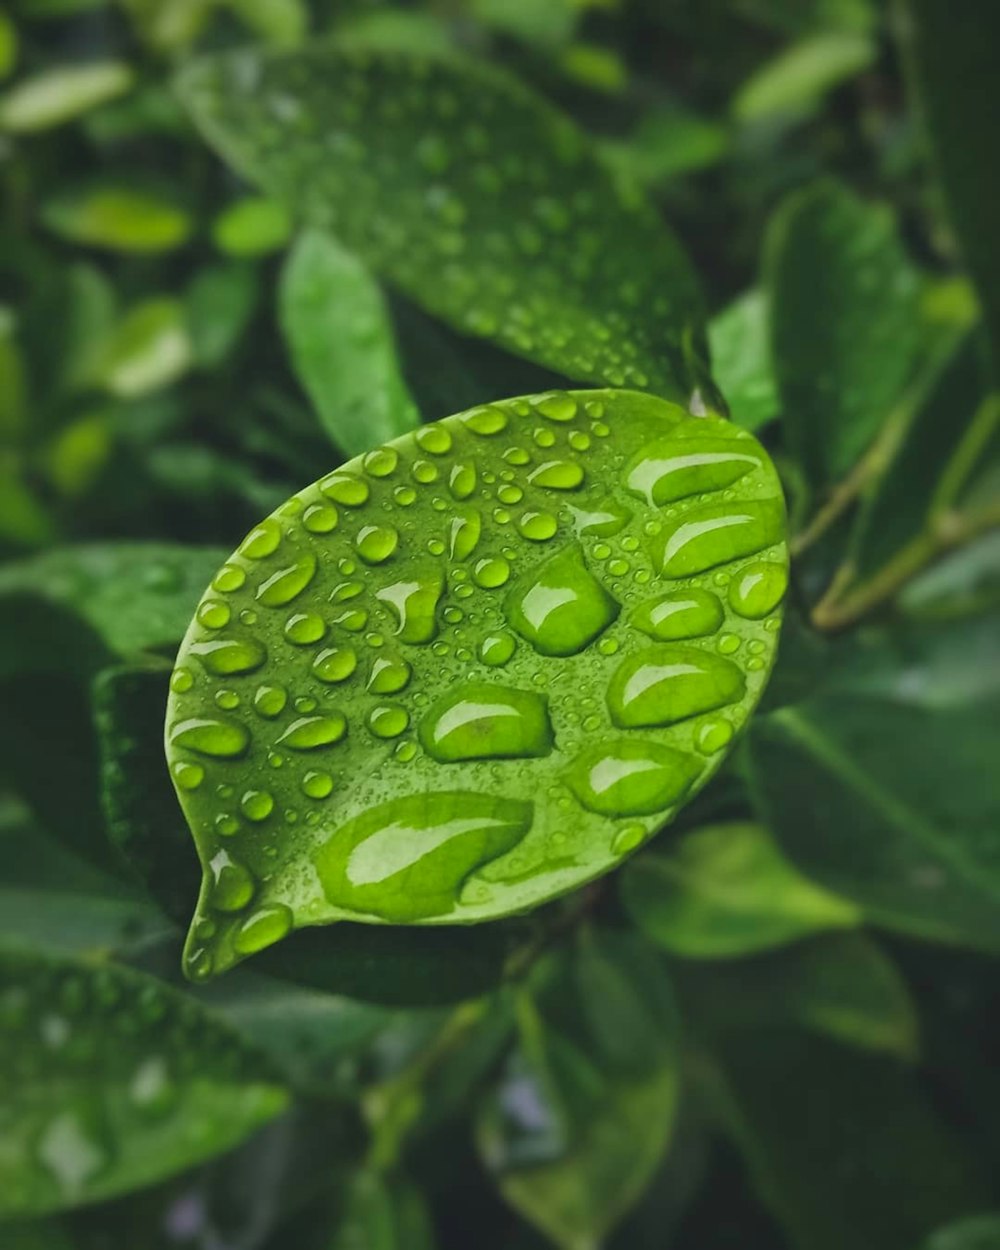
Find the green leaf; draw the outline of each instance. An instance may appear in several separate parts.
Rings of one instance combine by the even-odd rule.
[[[766,829],[752,823],[703,827],[683,835],[669,854],[649,854],[633,859],[622,876],[623,900],[633,919],[651,939],[677,955],[700,958],[738,955],[780,946],[824,929],[853,927],[860,920],[857,906],[811,883],[783,858]]]
[[[907,700],[832,693],[753,721],[749,737],[749,762],[758,804],[785,852],[808,877],[860,904],[873,922],[919,936],[997,951],[1000,944],[1000,858],[996,836],[1000,814],[992,775],[992,726],[996,716],[995,698],[967,706],[929,707]]]
[[[937,1231],[924,1243],[923,1250],[996,1250],[1000,1245],[1000,1214],[984,1214],[966,1217]]]
[[[127,64],[109,61],[50,68],[21,81],[0,97],[0,129],[16,133],[29,133],[45,130],[68,122],[99,105],[126,93],[134,83],[134,72]]]
[[[275,200],[256,196],[248,196],[231,204],[219,214],[212,226],[212,238],[219,250],[233,257],[258,257],[282,249],[290,238],[292,226],[287,208]]]
[[[717,1030],[738,1031],[794,1025],[873,1051],[883,1051],[911,1061],[917,1057],[919,1046],[916,1007],[898,970],[876,943],[862,933],[822,935],[771,953],[724,963],[677,969],[683,1001]]]
[[[678,244],[641,195],[616,184],[572,124],[523,87],[490,68],[438,57],[354,52],[319,45],[288,56],[247,51],[201,61],[185,69],[180,86],[184,98],[206,136],[240,172],[294,207],[305,221],[331,231],[368,264],[429,310],[464,332],[494,339],[504,347],[576,379],[651,389],[678,400],[703,383],[695,360],[701,353],[700,303],[690,269]]]
[[[607,871],[660,827],[713,774],[762,691],[773,656],[787,574],[780,487],[766,454],[752,436],[720,420],[697,419],[653,396],[609,392],[554,392],[482,406],[401,437],[308,486],[252,531],[219,573],[195,614],[175,669],[167,721],[168,759],[206,874],[186,956],[189,976],[219,972],[297,927],[346,919],[375,923],[472,923],[526,910]]]
[[[755,431],[778,415],[780,406],[770,355],[768,298],[763,290],[754,287],[735,300],[712,319],[708,329],[713,375],[728,403],[731,419],[745,429]]]
[[[218,368],[243,338],[255,311],[260,296],[260,285],[254,267],[241,262],[224,262],[201,269],[188,287],[185,299],[187,324],[194,358],[201,368],[210,370]]]
[[[307,0],[224,0],[230,9],[252,30],[269,43],[282,46],[293,46],[299,44],[305,36],[309,26],[310,18]]]
[[[730,145],[730,134],[726,126],[679,107],[673,106],[645,113],[635,130],[627,139],[606,141],[602,149],[606,157],[625,174],[646,185],[654,186],[676,176],[715,166],[727,155]]]
[[[358,455],[419,425],[419,414],[399,370],[391,321],[381,292],[364,265],[331,236],[318,231],[306,231],[299,237],[284,266],[280,287],[280,321],[295,371],[312,401],[323,425],[335,444],[349,455]]]
[[[917,312],[918,278],[903,250],[889,212],[884,207],[866,204],[837,183],[823,182],[791,197],[777,213],[768,236],[766,261],[771,312],[772,353],[782,404],[786,440],[814,489],[821,490],[845,475],[881,428],[911,374],[921,342]]]
[[[1000,378],[1000,248],[992,208],[1000,196],[1000,173],[993,158],[998,91],[992,69],[991,51],[1000,39],[1000,13],[994,5],[984,6],[981,12],[951,12],[933,0],[907,0],[905,25],[912,81],[930,135],[947,202],[967,265],[977,287],[992,348],[995,381]]]
[[[16,27],[12,18],[4,11],[0,10],[0,78],[6,78],[16,66],[19,54],[19,39]]]
[[[36,1214],[94,1201],[142,1187],[230,1148],[284,1108],[286,1097],[257,1056],[226,1027],[197,1005],[153,979],[112,965],[102,966],[17,954],[0,956],[0,1012],[4,1021],[0,1149],[0,1211],[5,1216]]]
[[[361,1250],[434,1250],[436,1242],[430,1216],[420,1191],[403,1177],[396,1175],[388,1176],[372,1170],[361,1170],[351,1178],[342,1197],[343,1211],[330,1245]]]
[[[6,565],[0,571],[0,613],[10,604],[12,633],[27,598],[82,619],[108,650],[124,656],[171,646],[182,637],[198,597],[219,565],[221,550],[164,543],[120,542],[53,549],[35,557]],[[38,665],[63,668],[62,641],[24,634],[24,645],[30,642]]]
[[[935,1113],[915,1079],[900,1063],[792,1030],[764,1029],[757,1034],[733,1033],[714,1040],[713,1047],[719,1062],[716,1091],[720,1114],[744,1156],[758,1194],[779,1221],[797,1250],[911,1250],[931,1228],[979,1204],[980,1185],[975,1162]]]
[[[587,936],[541,990],[536,1005],[526,1002],[521,1012],[521,1040],[478,1115],[478,1147],[507,1201],[564,1250],[587,1250],[598,1245],[637,1200],[662,1159],[672,1132],[678,1090],[677,1025],[670,987],[658,962],[636,938],[607,933]]]
[[[734,118],[744,124],[808,117],[818,109],[824,97],[832,90],[871,66],[877,54],[876,41],[860,31],[828,30],[808,36],[790,45],[754,73],[738,92],[731,105]]]
[[[43,204],[41,214],[44,224],[57,235],[72,242],[127,253],[155,254],[173,250],[185,243],[191,234],[193,223],[191,216],[175,199],[150,191],[122,185],[92,184],[65,190]]]
[[[191,365],[192,351],[183,305],[172,297],[151,297],[133,306],[122,319],[108,343],[100,374],[100,380],[108,391],[122,398],[135,398],[171,385],[187,372]]]

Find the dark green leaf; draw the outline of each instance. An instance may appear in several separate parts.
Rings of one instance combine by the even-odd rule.
[[[944,183],[944,190],[963,253],[978,290],[992,347],[995,379],[1000,368],[1000,247],[993,208],[1000,198],[1000,171],[994,158],[996,126],[1000,102],[991,53],[1000,40],[1000,9],[991,4],[954,10],[936,0],[906,0],[905,12],[913,81],[934,148],[934,155]]]
[[[197,610],[173,675],[167,727],[170,765],[205,871],[187,953],[190,976],[215,974],[299,928],[345,919],[377,924],[472,923],[526,910],[607,871],[653,833],[713,774],[762,691],[773,655],[787,575],[780,485],[764,450],[750,435],[723,421],[691,418],[681,408],[635,392],[556,392],[482,406],[397,439],[319,480],[260,523],[223,567]]]
[[[811,883],[784,859],[767,830],[754,824],[734,824],[700,828],[682,835],[669,854],[649,853],[633,859],[622,876],[623,901],[636,923],[657,943],[677,955],[705,958],[738,955],[778,946],[828,928],[852,927],[859,921],[859,907]]]
[[[631,136],[627,140],[607,141],[602,148],[605,155],[626,176],[648,185],[654,186],[678,175],[717,165],[727,155],[730,144],[730,134],[726,126],[677,107],[647,113]]]
[[[430,1218],[419,1190],[402,1176],[386,1176],[374,1171],[363,1170],[351,1178],[342,1197],[343,1211],[331,1244],[339,1250],[433,1250],[436,1243]]]
[[[572,124],[521,86],[488,68],[444,58],[358,53],[318,46],[288,56],[244,51],[200,62],[184,71],[181,92],[206,135],[241,172],[287,202],[308,222],[333,231],[340,240],[414,299],[461,330],[495,339],[507,348],[581,380],[649,388],[677,400],[699,385],[700,305],[689,266],[677,242],[639,194],[616,185]]]
[[[1000,1214],[984,1214],[966,1217],[935,1232],[924,1244],[923,1250],[998,1250],[1000,1246]]]
[[[193,353],[198,365],[205,369],[216,369],[239,343],[253,315],[259,296],[259,283],[255,269],[245,263],[233,262],[214,265],[201,270],[191,282],[186,295],[186,317]]]
[[[708,329],[713,374],[729,406],[731,419],[743,428],[754,431],[777,416],[780,408],[770,357],[768,300],[763,290],[755,288],[745,293],[712,319]]]
[[[284,1107],[286,1097],[253,1052],[203,1009],[152,979],[121,968],[10,954],[0,957],[0,1012],[4,1018],[0,1150],[0,1208],[4,1215],[39,1213],[91,1201],[144,1186],[231,1147]]]
[[[918,279],[898,239],[891,215],[884,206],[868,205],[839,184],[825,181],[795,195],[785,203],[774,220],[767,243],[767,266],[772,328],[772,354],[781,398],[786,439],[815,490],[824,489],[846,474],[883,425],[912,372],[921,338],[917,316]]]
[[[358,455],[419,425],[419,415],[398,368],[391,321],[381,291],[363,264],[331,236],[315,230],[303,232],[287,258],[280,285],[280,320],[295,371],[333,442],[349,456]]]
[[[742,86],[733,102],[733,116],[744,124],[787,119],[798,120],[815,112],[828,92],[868,68],[875,59],[877,48],[874,40],[862,32],[848,30],[830,31],[808,36],[789,46],[761,68]]]

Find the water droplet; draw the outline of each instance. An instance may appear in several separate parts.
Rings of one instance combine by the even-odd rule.
[[[284,627],[284,633],[288,641],[296,645],[309,645],[320,641],[325,635],[327,627],[322,618],[314,612],[296,612],[289,616]]]
[[[414,503],[417,497],[416,491],[411,487],[407,485],[401,485],[394,488],[393,495],[393,499],[399,506],[408,507]]]
[[[309,770],[304,774],[301,784],[303,792],[310,798],[321,799],[328,797],[334,787],[333,778],[329,773],[317,770]]]
[[[741,698],[745,690],[743,674],[736,665],[720,656],[690,646],[662,644],[626,658],[612,677],[607,690],[607,703],[613,722],[622,728],[671,724],[702,712],[711,711]]]
[[[630,624],[659,641],[687,639],[715,633],[723,623],[724,613],[720,600],[709,591],[693,587],[687,590],[670,591],[642,603],[631,613]]]
[[[641,824],[630,824],[617,832],[612,842],[612,853],[618,856],[623,856],[630,853],[639,847],[645,839],[647,831]]]
[[[513,635],[504,631],[488,635],[483,639],[479,646],[478,653],[481,662],[492,667],[499,667],[504,665],[510,660],[514,653],[516,645]]]
[[[281,528],[278,522],[272,518],[267,518],[248,534],[238,549],[239,554],[251,559],[261,559],[273,553],[277,548],[281,540],[282,534]]]
[[[670,577],[688,577],[742,556],[751,555],[782,540],[784,520],[783,503],[778,499],[742,503],[701,505],[691,508],[678,523],[665,529],[656,544],[655,558],[662,575]]]
[[[246,728],[238,722],[219,718],[200,717],[183,720],[173,727],[170,734],[170,744],[175,747],[182,747],[207,756],[223,758],[232,758],[243,754],[249,745],[250,735]]]
[[[333,619],[333,624],[344,630],[354,633],[358,633],[365,629],[368,621],[368,612],[361,608],[352,608],[335,615]]]
[[[190,670],[181,667],[177,667],[173,672],[170,679],[170,689],[176,693],[183,693],[191,689],[193,682],[193,676]]]
[[[387,694],[396,693],[404,689],[409,682],[412,670],[408,662],[400,657],[390,654],[379,656],[373,661],[366,688],[369,692],[377,694]]]
[[[305,509],[302,519],[302,524],[307,531],[314,534],[326,534],[332,532],[338,525],[338,513],[333,506],[326,504],[313,504]]]
[[[508,581],[510,574],[510,563],[502,557],[488,557],[477,562],[473,570],[473,578],[480,587],[490,589],[498,588]]]
[[[599,502],[587,507],[570,505],[570,511],[577,534],[581,536],[610,537],[620,532],[631,518],[631,513],[612,496],[608,496]]]
[[[293,914],[290,908],[281,903],[268,903],[254,911],[238,928],[233,938],[234,949],[240,954],[247,955],[257,952],[281,940],[292,928]]]
[[[314,673],[321,681],[332,684],[341,682],[350,677],[357,667],[357,654],[352,647],[332,647],[321,650],[313,660],[312,669]]]
[[[212,858],[209,865],[212,876],[212,882],[210,899],[212,907],[217,911],[232,912],[240,911],[249,904],[255,893],[255,882],[249,870],[242,864],[233,858],[227,850],[220,850]]]
[[[738,635],[731,633],[725,633],[720,636],[716,645],[719,652],[724,655],[730,655],[738,651],[742,641]]]
[[[231,593],[241,588],[245,582],[246,578],[245,572],[240,566],[225,564],[218,572],[212,582],[212,588],[220,593]]]
[[[550,420],[561,423],[570,421],[576,416],[578,409],[577,401],[569,393],[556,391],[532,401],[536,411],[544,417]]]
[[[476,869],[512,850],[526,834],[532,822],[532,804],[470,792],[427,792],[399,798],[370,809],[338,829],[315,855],[315,865],[327,899],[336,907],[401,923],[447,914],[454,908],[460,888]]]
[[[287,693],[281,686],[266,684],[260,686],[254,696],[254,708],[260,715],[270,719],[277,717],[283,710],[287,701]]]
[[[734,483],[761,464],[759,455],[741,448],[748,440],[679,437],[675,435],[654,440],[635,455],[625,468],[625,486],[630,492],[643,498],[653,505],[661,505],[694,495],[721,489]]]
[[[405,709],[397,705],[379,705],[372,709],[368,718],[368,727],[373,734],[381,738],[391,738],[398,737],[409,725],[409,715]]]
[[[237,692],[229,689],[219,689],[214,696],[214,701],[219,708],[224,710],[231,711],[238,707],[241,701]]]
[[[568,443],[575,451],[582,452],[589,450],[591,443],[591,438],[585,431],[579,430],[572,430],[568,436]]]
[[[497,497],[501,503],[512,505],[520,502],[523,497],[523,492],[521,488],[512,484],[505,484],[498,489]]]
[[[697,744],[699,751],[705,754],[713,754],[726,747],[733,737],[733,726],[723,718],[705,723],[700,728],[697,735]]]
[[[245,816],[252,821],[257,822],[265,820],[271,813],[274,807],[274,798],[268,791],[258,790],[248,790],[242,796],[240,803],[241,808]]]
[[[510,625],[542,655],[565,656],[580,652],[616,619],[620,607],[586,567],[579,547],[573,545],[552,556],[514,584],[505,599],[505,611]]]
[[[436,609],[444,588],[443,575],[439,569],[435,568],[377,590],[375,598],[388,605],[397,622],[396,637],[404,643],[421,644],[430,642],[437,633]]]
[[[731,582],[728,594],[730,606],[741,616],[751,619],[761,619],[770,613],[783,600],[787,587],[788,575],[784,565],[768,561],[756,561],[744,567]]]
[[[546,541],[554,536],[557,531],[558,525],[556,517],[547,512],[529,510],[522,514],[517,523],[517,528],[522,536],[532,541],[539,542]]]
[[[531,458],[529,453],[526,449],[515,445],[506,449],[503,454],[503,460],[507,463],[514,466],[520,467],[529,464]]]
[[[398,531],[393,526],[365,525],[359,531],[355,541],[360,555],[368,564],[379,564],[388,559],[396,550],[399,539]]]
[[[534,486],[557,490],[574,490],[580,487],[584,479],[584,470],[578,462],[565,460],[554,460],[542,463],[529,473],[528,480]]]
[[[368,501],[370,492],[368,484],[363,479],[341,472],[334,472],[321,480],[318,485],[323,494],[341,505],[354,508],[362,506]]]
[[[377,478],[384,478],[390,476],[395,470],[398,464],[398,454],[393,447],[381,447],[368,452],[364,457],[362,463],[366,472]]]
[[[432,455],[445,455],[452,447],[452,438],[447,428],[442,424],[431,424],[420,427],[416,432],[415,440],[420,449]]]
[[[700,774],[702,766],[691,756],[658,743],[638,740],[620,740],[609,743],[604,742],[586,750],[574,760],[565,776],[565,780],[582,806],[590,811],[609,816],[648,815],[671,806],[680,800]]]
[[[243,674],[254,671],[265,662],[267,655],[264,645],[254,639],[220,638],[192,643],[188,649],[189,653],[197,657],[205,668],[213,674],[222,676]]]
[[[330,601],[336,603],[349,601],[357,597],[363,592],[364,588],[363,584],[358,581],[346,581],[348,582],[339,583],[330,594]]]
[[[551,751],[553,742],[546,701],[542,695],[484,682],[469,682],[450,690],[433,704],[421,721],[418,734],[424,750],[434,759],[443,762],[487,758],[542,757]]]
[[[537,427],[532,434],[533,440],[538,447],[543,448],[549,448],[555,445],[556,437],[552,430],[545,427]]]
[[[181,789],[187,791],[195,790],[204,782],[205,772],[203,767],[197,764],[185,761],[177,761],[170,767],[177,786]]]
[[[310,750],[324,747],[334,744],[343,738],[347,728],[346,720],[340,712],[332,714],[300,717],[291,723],[277,739],[278,744],[296,750]]]
[[[470,463],[453,465],[449,475],[449,489],[454,498],[461,501],[469,497],[476,490],[477,476],[474,464]]]
[[[463,423],[466,428],[474,433],[485,436],[491,436],[503,431],[507,425],[507,417],[502,409],[494,405],[486,405],[469,411],[463,419]]]
[[[207,600],[199,605],[196,613],[198,622],[205,628],[214,630],[222,628],[230,621],[231,611],[227,604],[219,600]]]

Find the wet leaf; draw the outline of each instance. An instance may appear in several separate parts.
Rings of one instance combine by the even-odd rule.
[[[64,190],[46,202],[41,209],[42,222],[54,233],[67,241],[126,253],[154,254],[173,250],[188,240],[193,227],[191,215],[174,198],[132,186],[101,183]]]
[[[778,415],[780,406],[770,355],[768,299],[762,290],[753,288],[735,300],[712,319],[708,330],[714,376],[729,406],[731,420],[753,432]]]
[[[48,129],[68,122],[93,108],[127,92],[134,82],[134,71],[122,62],[107,61],[51,68],[19,82],[0,97],[0,129],[18,133],[28,133]]]
[[[690,418],[682,409],[634,392],[551,393],[487,405],[423,428],[342,467],[296,495],[252,531],[218,574],[196,612],[173,675],[167,727],[170,766],[206,873],[186,958],[190,976],[218,972],[298,927],[346,918],[374,923],[471,923],[525,910],[605,872],[663,824],[713,774],[762,691],[774,650],[786,577],[781,490],[766,454],[750,435],[725,422]]]
[[[744,954],[786,944],[820,930],[852,927],[860,921],[859,907],[813,884],[784,859],[767,830],[751,823],[703,827],[684,834],[668,854],[647,854],[633,859],[622,876],[623,901],[634,920],[651,939],[677,955],[710,958]]]
[[[358,455],[419,425],[419,414],[399,370],[391,320],[382,293],[364,265],[331,236],[318,231],[303,232],[285,263],[280,288],[280,319],[294,369],[334,444],[349,455]]]
[[[651,389],[678,400],[703,383],[693,360],[700,346],[700,304],[689,266],[678,244],[641,195],[616,184],[572,124],[523,87],[488,68],[440,57],[341,50],[319,45],[290,55],[243,51],[187,66],[180,83],[183,96],[207,137],[240,172],[292,206],[305,222],[330,230],[376,271],[461,331],[494,339],[508,349],[577,379]]]
[[[772,350],[788,444],[815,490],[825,488],[847,473],[884,423],[912,372],[921,343],[917,312],[918,278],[900,243],[891,215],[884,206],[866,204],[837,182],[822,182],[792,196],[779,211],[770,228],[766,257],[771,315]]]
[[[260,1059],[226,1027],[194,1003],[152,979],[113,965],[97,966],[25,954],[0,955],[0,1013],[4,1022],[0,1146],[0,1210],[7,1216],[50,1211],[94,1201],[152,1183],[231,1147],[282,1109],[287,1097]]]
[[[586,937],[532,1000],[522,1005],[520,1040],[480,1112],[476,1128],[479,1150],[509,1203],[564,1250],[580,1250],[599,1245],[639,1197],[663,1157],[672,1132],[678,1089],[677,1024],[669,982],[654,956],[636,938],[605,933]]]

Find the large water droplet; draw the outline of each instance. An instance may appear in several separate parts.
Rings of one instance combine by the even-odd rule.
[[[768,561],[756,561],[744,567],[730,583],[728,594],[730,605],[739,615],[751,619],[760,619],[767,615],[781,602],[787,589],[788,575],[784,565]]]
[[[409,724],[409,715],[405,709],[398,705],[382,704],[372,709],[368,718],[368,727],[375,736],[386,739],[397,737],[406,730]]]
[[[506,664],[513,656],[516,645],[514,637],[509,633],[504,631],[488,635],[480,643],[478,653],[481,662],[491,667],[500,667]]]
[[[554,555],[516,582],[505,599],[505,610],[509,624],[541,654],[551,656],[566,656],[579,652],[615,620],[620,606],[589,571],[578,546],[571,546]]]
[[[274,798],[268,791],[260,790],[248,790],[242,796],[240,802],[241,809],[246,817],[252,821],[257,822],[263,821],[270,815],[274,808]]]
[[[292,927],[293,915],[290,908],[280,903],[269,903],[260,907],[244,920],[234,935],[233,944],[236,951],[244,955],[253,954],[275,943],[285,937]]]
[[[397,622],[396,636],[402,643],[423,644],[431,641],[437,633],[436,608],[443,592],[443,576],[440,569],[432,568],[377,590],[374,597],[388,605]]]
[[[545,697],[536,693],[483,682],[467,682],[448,692],[433,704],[421,721],[418,735],[425,750],[433,759],[443,762],[488,758],[542,757],[552,751],[553,739]]]
[[[478,511],[470,508],[458,512],[452,519],[449,530],[449,553],[453,560],[465,560],[474,549],[480,538],[482,526],[481,517]]]
[[[192,643],[189,648],[189,653],[196,656],[208,671],[217,675],[237,675],[254,671],[264,663],[267,654],[263,644],[254,639],[243,640],[221,638]]]
[[[366,525],[359,530],[356,540],[358,552],[367,563],[372,564],[384,563],[395,551],[399,540],[398,532],[393,526],[373,525]]]
[[[546,541],[553,537],[557,531],[558,525],[556,517],[549,512],[529,510],[522,514],[517,523],[518,530],[523,537],[535,542],[541,542]]]
[[[591,506],[570,505],[570,511],[577,534],[582,536],[609,537],[619,533],[631,518],[631,514],[611,495]]]
[[[316,557],[311,553],[306,553],[297,558],[294,562],[272,574],[257,587],[256,599],[266,606],[281,606],[290,602],[307,587],[315,575],[317,564]]]
[[[312,665],[313,672],[321,680],[330,684],[340,683],[350,677],[357,667],[357,654],[352,647],[332,647],[321,650],[316,656]]]
[[[329,475],[318,483],[319,489],[329,498],[347,507],[360,507],[366,503],[370,493],[368,484],[364,480],[343,472],[336,472]]]
[[[476,869],[513,849],[529,830],[532,818],[532,804],[469,792],[419,793],[381,804],[342,826],[317,852],[314,862],[327,899],[335,906],[402,924],[452,911],[463,883]]]
[[[721,656],[689,646],[666,644],[652,647],[623,661],[611,679],[607,693],[607,703],[613,722],[622,728],[671,724],[697,714],[724,706],[742,697],[745,689],[744,675],[735,664]]]
[[[259,687],[254,696],[254,708],[260,715],[270,719],[278,716],[284,708],[287,702],[287,693],[283,687],[277,685],[265,684]]]
[[[472,494],[476,487],[477,477],[475,466],[471,462],[453,465],[449,475],[449,488],[454,498],[458,500],[464,500]]]
[[[242,755],[249,745],[250,735],[247,729],[239,722],[218,718],[199,717],[187,719],[177,723],[170,732],[170,744],[175,747],[182,747],[210,757],[231,758]]]
[[[324,715],[303,716],[292,722],[277,739],[278,744],[297,750],[311,750],[331,745],[342,739],[346,732],[346,720],[340,712]]]
[[[574,490],[580,487],[584,479],[584,470],[578,462],[567,460],[554,460],[545,462],[530,472],[528,479],[532,485],[554,490]]]
[[[562,423],[570,421],[577,415],[578,405],[574,397],[565,392],[556,391],[534,400],[534,407],[539,414],[550,420]]]
[[[726,488],[760,465],[760,457],[749,450],[743,450],[737,440],[705,438],[680,438],[668,436],[656,440],[641,449],[628,464],[625,471],[625,488],[654,505],[661,505],[693,495]]]
[[[478,435],[491,436],[504,430],[507,425],[507,417],[502,409],[494,405],[486,405],[469,411],[463,418],[463,423],[466,428]]]
[[[702,764],[689,755],[656,742],[631,740],[597,744],[586,750],[574,760],[565,776],[567,783],[583,807],[591,811],[610,816],[647,815],[664,809],[678,802],[700,774]]]
[[[369,692],[377,694],[387,694],[396,693],[406,688],[411,676],[411,667],[408,662],[400,657],[391,654],[379,655],[374,659],[366,686]]]
[[[510,574],[510,563],[501,556],[495,556],[482,559],[477,562],[473,570],[473,579],[481,588],[494,589],[503,585],[508,581]]]
[[[665,641],[698,637],[717,632],[724,619],[724,612],[718,597],[705,590],[694,587],[686,590],[670,591],[642,603],[633,611],[630,620],[634,626],[655,639]]]
[[[700,505],[689,510],[679,523],[663,531],[656,543],[654,555],[663,576],[674,577],[690,576],[742,556],[750,555],[781,541],[783,533],[784,512],[781,500],[773,499],[753,502]]]
[[[260,559],[272,554],[277,548],[282,538],[282,531],[278,522],[272,518],[267,518],[248,534],[238,549],[239,554],[251,559]]]

